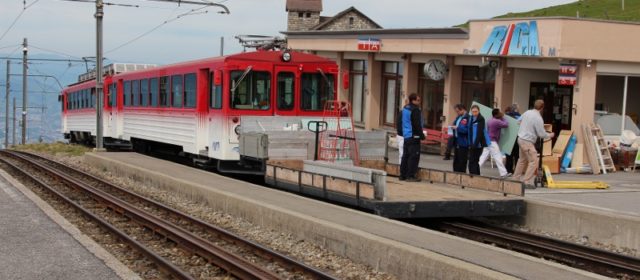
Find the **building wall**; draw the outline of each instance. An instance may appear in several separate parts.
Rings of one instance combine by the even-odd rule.
[[[320,20],[320,12],[292,12],[294,11],[288,12],[287,31],[308,31],[313,27],[319,24]],[[299,16],[300,13],[302,13],[302,17]],[[307,14],[310,14],[310,17],[307,17]]]
[[[356,30],[371,29],[376,29],[377,27],[374,23],[366,18],[355,12],[350,12],[334,20],[330,23],[319,30],[328,31]],[[352,25],[349,18],[353,18],[353,23]]]
[[[521,113],[529,109],[530,83],[534,82],[549,83],[558,83],[558,71],[546,70],[541,70],[527,69],[515,68],[514,79],[513,103],[518,104]]]

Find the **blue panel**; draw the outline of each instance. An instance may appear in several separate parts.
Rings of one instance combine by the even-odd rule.
[[[534,56],[540,56],[541,54],[541,50],[539,46],[539,37],[538,32],[537,21],[531,21],[529,25],[529,55]]]
[[[498,55],[504,41],[506,35],[507,27],[505,26],[496,26],[494,28],[480,51],[481,54],[489,54]]]
[[[509,55],[528,55],[529,37],[529,27],[528,23],[524,22],[516,24],[512,37],[509,48]]]

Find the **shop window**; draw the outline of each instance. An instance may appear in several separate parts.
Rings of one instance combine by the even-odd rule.
[[[124,106],[127,107],[131,106],[131,83],[130,81],[126,81],[123,83],[123,87],[124,95],[123,93],[124,99]]]
[[[334,99],[334,77],[330,75],[318,73],[303,73],[301,80],[301,109],[307,111],[323,111],[326,102]]]
[[[352,112],[354,121],[360,123],[364,123],[364,114],[366,111],[366,105],[365,98],[367,74],[367,61],[363,60],[353,60],[350,64],[350,99],[352,106]]]
[[[464,66],[463,69],[461,101],[468,109],[474,101],[486,106],[493,107],[494,93],[495,69],[490,67]]]
[[[294,73],[286,72],[282,72],[278,74],[277,81],[277,106],[278,110],[291,110],[294,108],[295,84],[295,77]]]
[[[159,92],[158,82],[158,78],[153,78],[149,80],[150,98],[150,102],[151,107],[156,107],[158,106]]]
[[[148,79],[144,79],[140,81],[141,103],[140,106],[144,107],[148,107],[149,105],[149,83]]]
[[[215,73],[211,71],[210,82],[210,108],[217,109],[221,109],[222,107],[222,84],[218,85],[215,85]]]
[[[195,108],[196,106],[196,102],[197,94],[196,96],[197,88],[197,81],[196,74],[194,73],[189,73],[191,74],[186,74],[184,77],[184,106],[187,108]]]
[[[183,79],[182,75],[175,75],[171,77],[171,95],[172,101],[171,106],[175,108],[179,108],[183,107],[183,101],[182,97],[183,93]]]
[[[159,106],[162,107],[169,107],[170,105],[170,98],[169,94],[170,84],[170,80],[168,76],[164,76],[160,78],[160,85],[159,92],[160,102]]]
[[[384,62],[382,79],[383,93],[383,115],[382,124],[389,126],[395,126],[398,113],[402,104],[402,95],[400,90],[402,87],[402,79],[403,63],[397,62]]]
[[[250,71],[245,74],[245,71],[232,71],[230,76],[231,80],[231,107],[235,109],[252,110],[266,110],[270,109],[271,89],[271,77],[269,72],[256,72]]]

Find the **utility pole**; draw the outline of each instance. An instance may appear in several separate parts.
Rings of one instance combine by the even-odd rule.
[[[22,90],[23,88],[22,112],[22,145],[26,144],[27,122],[27,106],[28,108],[27,101],[27,59],[28,49],[27,38],[24,38],[23,45],[23,83]]]
[[[96,126],[96,150],[99,151],[103,150],[103,125],[102,121],[103,107],[103,68],[102,63],[103,49],[103,34],[102,36],[104,10],[103,12],[104,5],[102,0],[96,0],[96,11],[95,15],[96,21],[96,53],[97,51],[96,60]]]
[[[10,62],[11,61],[7,60],[7,65],[6,82],[6,86],[5,103],[6,107],[5,118],[5,149],[8,149],[9,145],[9,111],[10,107],[9,106],[10,84]]]
[[[13,134],[12,141],[12,146],[15,146],[16,144],[16,119],[17,121],[16,114],[16,99],[17,98],[13,97],[13,124],[12,128],[13,130],[12,136]]]
[[[224,38],[225,37],[221,36],[220,41],[220,56],[224,56]]]

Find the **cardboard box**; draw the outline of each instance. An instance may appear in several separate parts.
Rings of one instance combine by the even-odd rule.
[[[552,140],[550,139],[543,142],[543,146],[542,155],[545,156],[551,156],[553,152],[552,149]],[[552,132],[552,125],[550,124],[544,124],[544,127],[545,131],[550,132]]]
[[[561,156],[553,155],[549,156],[544,156],[543,158],[543,162],[542,164],[547,166],[552,174],[556,174],[560,173],[561,161]]]

